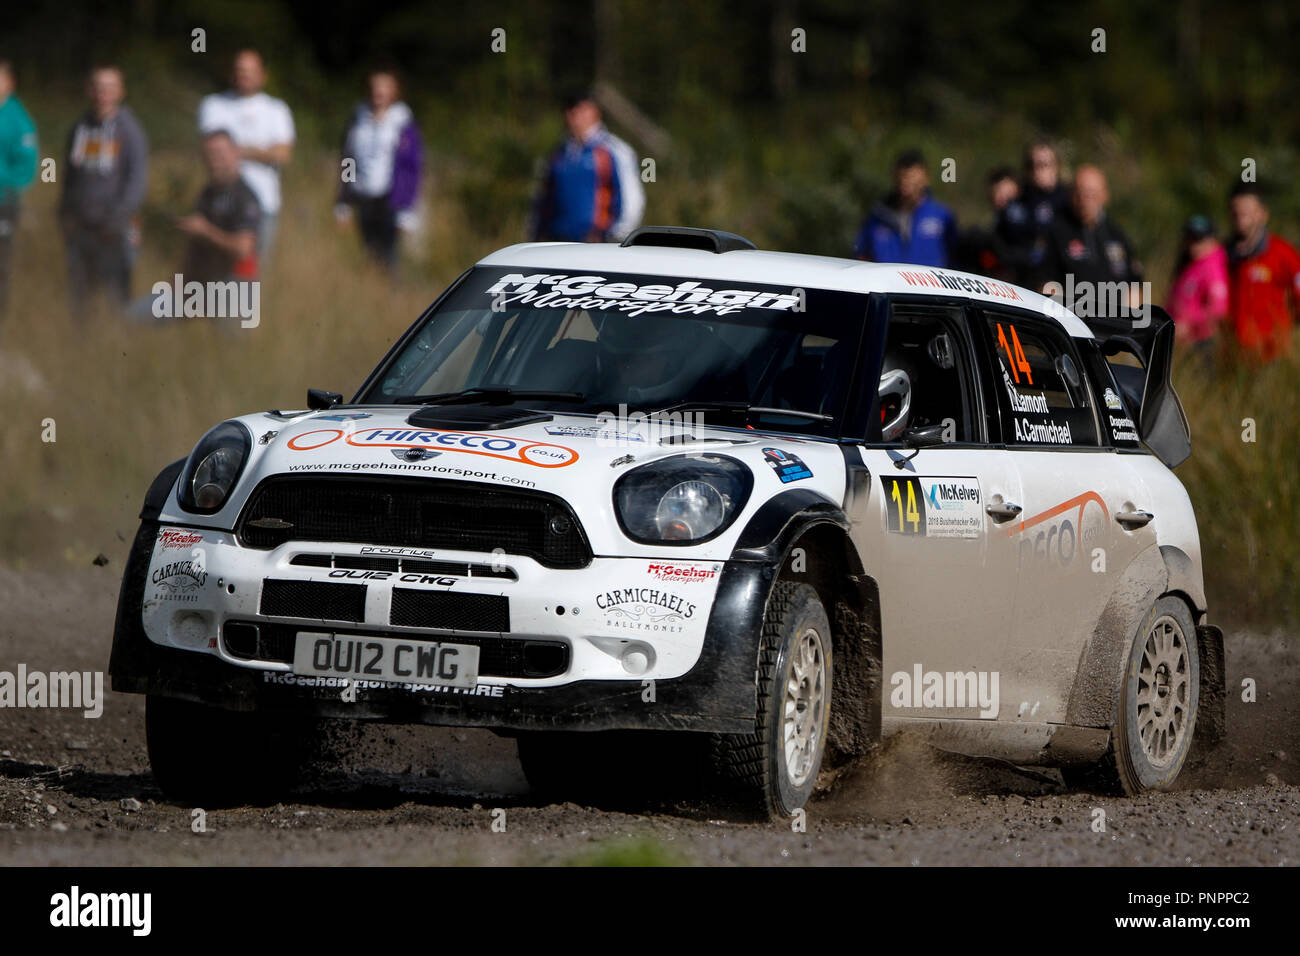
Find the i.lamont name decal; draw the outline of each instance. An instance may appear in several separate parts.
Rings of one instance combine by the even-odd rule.
[[[313,451],[331,444],[341,438],[354,447],[429,449],[480,455],[547,468],[567,466],[578,460],[579,454],[573,449],[557,444],[516,439],[500,435],[426,429],[396,428],[376,428],[350,432],[342,429],[327,428],[308,431],[295,436],[286,445],[293,451]]]

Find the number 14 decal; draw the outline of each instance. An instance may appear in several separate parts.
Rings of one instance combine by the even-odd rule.
[[[914,477],[895,478],[882,476],[881,480],[886,487],[889,500],[886,505],[888,531],[912,535],[925,535],[924,513],[924,499],[922,495],[919,480]]]
[[[999,322],[997,326],[998,345],[1006,354],[1011,366],[1011,370],[1016,384],[1020,383],[1020,371],[1024,372],[1026,384],[1033,385],[1031,370],[1014,325],[1010,325],[1011,338],[1009,344],[1003,325]]]

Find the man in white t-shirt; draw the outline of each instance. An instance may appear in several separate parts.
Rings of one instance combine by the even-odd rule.
[[[290,162],[295,135],[292,113],[284,102],[261,91],[267,80],[262,56],[256,50],[246,49],[236,53],[232,67],[232,90],[204,97],[199,107],[198,124],[201,136],[224,129],[239,148],[241,156],[240,174],[257,198],[262,212],[258,234],[258,253],[264,268],[274,241],[281,205],[280,168]]]

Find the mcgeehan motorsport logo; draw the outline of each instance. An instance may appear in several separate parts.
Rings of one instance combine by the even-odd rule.
[[[485,293],[493,298],[492,308],[498,312],[514,304],[526,304],[534,308],[554,308],[615,311],[631,316],[653,313],[726,315],[756,308],[783,311],[803,312],[806,300],[802,290],[796,289],[788,293],[735,288],[719,289],[710,288],[695,280],[684,280],[672,285],[662,283],[640,284],[629,281],[611,281],[605,276],[537,273],[525,276],[519,272],[500,277]]]

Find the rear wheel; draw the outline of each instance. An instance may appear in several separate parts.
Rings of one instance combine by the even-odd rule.
[[[756,732],[749,734],[721,734],[714,736],[713,762],[740,808],[771,818],[787,817],[804,806],[813,793],[829,730],[832,680],[832,641],[828,615],[815,589],[806,584],[779,581],[773,588],[765,618],[759,656]]]
[[[1109,752],[1099,764],[1085,770],[1064,773],[1067,783],[1108,792],[1132,795],[1169,788],[1180,773],[1192,744],[1198,711],[1200,671],[1195,628],[1187,605],[1177,598],[1165,596],[1156,601],[1134,636],[1120,693],[1119,709]]]
[[[297,784],[315,752],[318,739],[316,722],[311,719],[277,714],[231,712],[188,701],[149,695],[146,702],[146,734],[149,757],[156,783],[168,798],[208,806],[263,802],[276,799]]]

